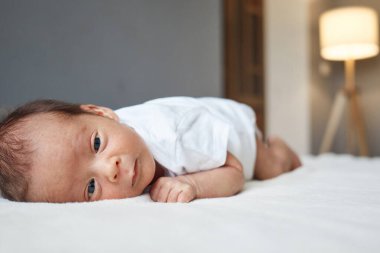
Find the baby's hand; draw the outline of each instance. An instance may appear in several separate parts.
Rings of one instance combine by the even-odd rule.
[[[160,177],[154,184],[150,191],[150,196],[152,200],[159,202],[189,202],[196,197],[196,188],[194,184],[189,180],[187,180],[183,177]]]

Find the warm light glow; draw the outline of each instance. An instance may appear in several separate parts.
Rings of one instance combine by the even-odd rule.
[[[329,60],[335,60],[362,59],[371,57],[377,55],[379,51],[378,38],[378,18],[375,10],[365,7],[345,7],[331,10],[322,14],[319,21],[320,37],[321,53],[322,57]]]

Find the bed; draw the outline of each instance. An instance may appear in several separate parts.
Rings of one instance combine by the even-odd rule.
[[[187,204],[165,204],[152,202],[148,195],[122,200],[111,200],[89,203],[50,204],[46,203],[16,203],[0,198],[0,252],[154,252],[283,252],[380,252],[380,158],[359,158],[347,155],[326,154],[319,156],[303,156],[304,166],[300,169],[271,180],[248,182],[242,192],[236,196],[225,198],[196,200]]]

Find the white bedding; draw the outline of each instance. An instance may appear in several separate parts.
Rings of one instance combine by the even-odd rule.
[[[317,157],[303,157],[304,164],[303,168],[268,181],[247,183],[244,191],[236,196],[225,198],[196,200],[188,204],[164,204],[151,202],[147,194],[131,199],[103,201],[92,203],[49,204],[45,203],[15,203],[0,198],[0,252],[137,252],[234,252],[238,253],[247,252],[380,252],[380,158],[365,159],[348,156],[338,156],[329,154]]]

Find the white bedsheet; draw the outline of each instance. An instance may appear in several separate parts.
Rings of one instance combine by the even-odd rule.
[[[92,203],[49,204],[45,203],[15,203],[0,198],[0,252],[118,252],[234,252],[238,253],[247,252],[380,252],[380,158],[373,159],[355,158],[348,156],[337,156],[329,154],[317,157],[303,157],[304,164],[303,168],[268,181],[247,183],[244,191],[236,196],[225,198],[196,200],[187,204],[164,204],[151,202],[147,194],[131,199],[103,201]]]

